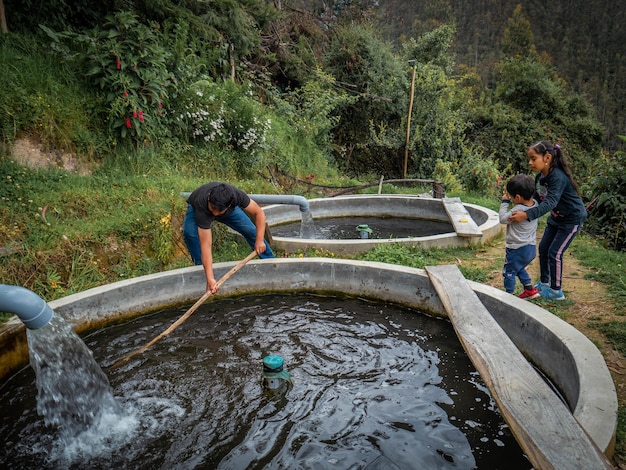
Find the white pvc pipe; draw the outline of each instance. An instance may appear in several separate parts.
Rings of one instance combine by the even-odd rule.
[[[37,329],[46,325],[51,319],[54,312],[43,299],[33,292],[23,287],[10,285],[0,284],[0,311],[8,313],[16,314],[21,321],[30,329]]]

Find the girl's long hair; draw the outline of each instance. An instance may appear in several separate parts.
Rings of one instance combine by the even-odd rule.
[[[531,146],[530,148],[542,155],[549,153],[552,157],[550,168],[560,168],[568,177],[576,192],[580,195],[579,188],[572,175],[572,171],[562,150],[559,145],[554,145],[548,141],[539,141]]]

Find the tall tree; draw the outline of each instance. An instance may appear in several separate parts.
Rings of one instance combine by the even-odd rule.
[[[542,139],[550,140],[560,144],[569,151],[574,169],[581,180],[588,175],[592,158],[600,153],[602,130],[599,122],[595,119],[592,106],[580,95],[576,93],[559,74],[548,58],[537,54],[528,21],[517,8],[504,35],[507,39],[503,44],[503,53],[500,61],[495,64],[492,86],[488,91],[489,100],[483,100],[472,115],[473,125],[469,128],[468,139],[483,148],[484,153],[499,162],[500,166],[514,173],[527,171],[527,166],[522,156],[530,143]],[[505,51],[514,55],[504,55]]]
[[[516,56],[523,57],[536,57],[537,53],[531,28],[530,21],[522,14],[522,5],[518,4],[515,9],[512,16],[508,19],[506,28],[504,31],[501,46],[501,53],[505,56],[512,57]]]
[[[326,56],[326,68],[336,79],[336,83],[358,99],[342,108],[339,123],[334,132],[336,145],[343,149],[338,163],[347,170],[354,173],[381,172],[388,174],[397,174],[401,169],[401,161],[398,157],[399,148],[393,149],[378,146],[372,139],[369,128],[373,124],[384,123],[394,128],[399,128],[408,103],[408,78],[402,65],[389,43],[381,39],[371,24],[360,24],[335,28],[333,39]]]

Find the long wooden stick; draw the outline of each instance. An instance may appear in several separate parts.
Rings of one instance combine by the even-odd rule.
[[[144,352],[158,341],[172,332],[196,311],[209,297],[213,295],[212,291],[207,291],[192,307],[169,327],[163,332],[142,347],[132,352],[112,365],[111,368],[115,368],[125,363],[133,357]],[[230,270],[217,282],[216,287],[218,288],[249,261],[256,256],[256,252],[253,251]]]

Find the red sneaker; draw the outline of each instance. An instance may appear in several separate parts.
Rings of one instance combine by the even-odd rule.
[[[518,297],[522,299],[528,299],[526,300],[534,299],[540,297],[540,292],[534,287],[530,289],[524,289],[523,291]]]

